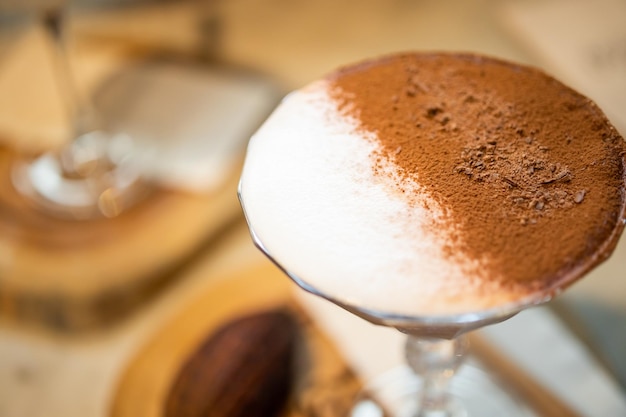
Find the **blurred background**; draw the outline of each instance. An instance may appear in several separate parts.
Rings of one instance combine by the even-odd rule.
[[[266,262],[251,244],[236,197],[237,180],[247,140],[285,94],[346,63],[392,52],[410,50],[443,50],[476,52],[540,67],[595,100],[624,135],[626,131],[626,3],[622,0],[316,0],[0,0],[0,417],[47,416],[81,417],[116,415],[119,387],[137,353],[203,295],[232,274],[254,275],[254,268]],[[582,354],[589,365],[577,378],[600,373],[608,396],[623,402],[626,388],[626,242],[622,241],[612,258],[545,310],[558,319],[555,332],[568,350]],[[546,382],[565,392],[562,375]],[[587,415],[603,415],[587,404]],[[530,368],[533,359],[516,358]],[[154,411],[134,415],[160,414]]]

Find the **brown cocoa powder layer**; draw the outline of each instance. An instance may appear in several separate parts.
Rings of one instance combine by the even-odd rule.
[[[374,132],[381,146],[373,160],[393,163],[396,178],[414,178],[446,211],[446,220],[455,243],[449,253],[461,252],[473,259],[488,259],[484,275],[506,286],[530,292],[569,284],[607,257],[614,247],[623,227],[625,196],[625,153],[624,141],[593,102],[538,70],[493,59],[469,54],[424,54],[410,53],[386,57],[344,68],[331,75],[332,94],[342,112],[355,118],[366,132]],[[406,193],[407,189],[399,180],[396,191]],[[374,165],[379,176],[385,171]]]

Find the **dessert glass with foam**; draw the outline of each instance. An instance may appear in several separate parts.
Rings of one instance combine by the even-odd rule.
[[[528,306],[544,303],[610,255],[624,226],[624,144],[620,136],[593,103],[540,71],[488,58],[461,54],[402,54],[348,66],[287,96],[250,142],[238,192],[255,243],[299,285],[376,324],[392,326],[417,337],[452,339],[471,329],[508,318]],[[464,344],[458,339],[412,350],[440,348],[446,343]]]
[[[518,310],[516,306],[491,311],[498,298],[510,298],[510,294],[484,293],[485,285],[479,289],[480,261],[458,256],[453,259],[446,258],[445,247],[450,244],[450,238],[433,227],[441,216],[442,208],[415,182],[410,183],[412,203],[403,196],[389,192],[392,177],[376,175],[372,168],[372,155],[377,148],[373,135],[356,131],[356,121],[341,115],[328,91],[329,82],[320,81],[288,96],[252,138],[240,185],[241,201],[257,244],[300,285],[374,321],[383,320],[414,325],[418,316],[429,325],[438,322],[457,331],[457,324],[464,326],[487,317],[505,317]]]

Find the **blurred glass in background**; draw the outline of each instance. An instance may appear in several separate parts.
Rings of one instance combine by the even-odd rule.
[[[3,4],[0,49],[0,246],[0,312],[9,317],[41,324],[60,330],[76,330],[95,326],[121,317],[174,277],[175,268],[186,262],[240,214],[235,194],[236,179],[247,138],[272,109],[280,95],[274,81],[254,70],[219,61],[208,48],[214,48],[219,35],[212,21],[212,11],[202,2],[42,2]],[[136,33],[150,33],[151,11],[166,7],[155,22],[162,38],[183,28],[182,48],[173,48],[165,42],[139,43],[123,30],[126,18]],[[168,7],[185,8],[184,21],[173,20]]]

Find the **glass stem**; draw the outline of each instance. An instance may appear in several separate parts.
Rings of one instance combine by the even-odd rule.
[[[94,142],[93,137],[89,143],[82,143],[81,138],[85,135],[98,130],[99,119],[97,120],[96,113],[90,100],[79,93],[74,72],[68,55],[65,32],[66,26],[65,12],[62,7],[46,9],[42,15],[41,20],[45,29],[54,43],[55,51],[56,74],[65,104],[72,121],[73,132],[69,142],[59,151],[58,158],[63,176],[70,178],[86,178],[93,177],[93,169],[96,164],[105,165],[103,152],[104,144]]]
[[[214,63],[219,60],[220,49],[221,45],[222,27],[223,21],[221,13],[221,0],[196,0],[198,15],[198,25],[200,41],[199,48],[199,58],[208,63]]]
[[[420,394],[419,409],[415,417],[451,417],[456,415],[449,394],[449,385],[458,368],[463,361],[465,352],[467,348],[467,340],[465,336],[460,336],[452,340],[420,337],[409,335],[406,344],[406,355],[408,363],[415,373],[423,379],[423,386]]]
[[[89,129],[85,125],[89,118],[86,104],[83,101],[78,92],[74,76],[66,49],[65,38],[65,21],[64,10],[59,7],[46,9],[42,14],[41,19],[43,25],[50,38],[53,42],[55,51],[56,77],[61,89],[63,99],[70,115],[75,125],[76,134],[80,134]]]
[[[148,188],[143,182],[139,170],[130,154],[133,144],[131,138],[120,133],[112,134],[106,127],[88,95],[80,95],[67,51],[64,33],[65,25],[65,11],[61,4],[53,4],[47,9],[42,10],[40,17],[43,27],[53,43],[54,51],[53,59],[55,75],[73,127],[72,135],[60,149],[48,152],[31,161],[17,160],[12,175],[12,180],[17,190],[27,197],[45,213],[73,219],[89,219],[101,217],[114,217],[146,195]]]

